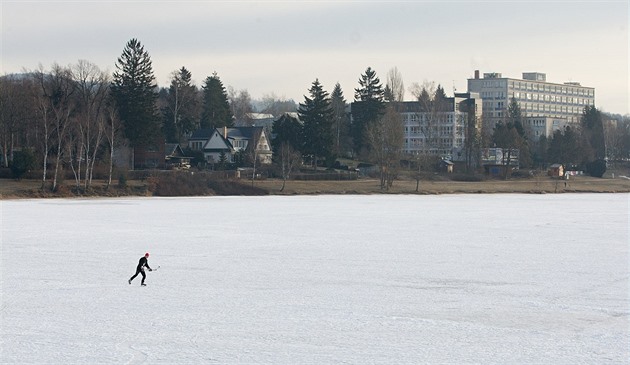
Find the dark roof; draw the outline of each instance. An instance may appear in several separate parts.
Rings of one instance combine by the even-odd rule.
[[[215,130],[215,128],[204,128],[194,131],[189,139],[203,139],[207,140],[211,137]]]
[[[264,127],[257,126],[259,127],[238,127],[228,128],[228,138],[232,137],[233,138],[241,137],[249,139],[253,139],[255,137],[259,136]]]
[[[178,149],[179,145],[180,144],[174,143],[166,143],[165,146],[165,151],[167,155],[170,155],[174,153]]]
[[[238,138],[239,137],[251,139],[259,135],[264,128],[259,126],[258,127],[254,126],[254,127],[227,127],[228,137]],[[223,136],[223,128],[202,128],[194,131],[189,139],[202,139],[206,140],[210,138],[216,130]]]
[[[180,145],[176,143],[166,143],[165,146],[165,153],[167,157],[172,157],[185,156],[185,155]]]

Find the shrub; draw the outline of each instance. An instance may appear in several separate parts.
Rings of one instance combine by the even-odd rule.
[[[587,170],[588,172],[591,176],[600,178],[603,177],[604,173],[605,173],[607,168],[606,164],[606,160],[600,159],[588,163],[587,166]]]
[[[459,173],[461,174],[454,174],[450,175],[450,179],[453,181],[462,182],[479,182],[484,180],[484,177],[480,175],[474,174],[463,174]]]
[[[127,185],[127,179],[128,181],[127,175],[125,171],[121,171],[119,174],[118,179],[118,186],[121,188],[125,188]]]
[[[147,186],[147,190],[150,192],[155,194],[157,191],[158,190],[159,178],[154,176],[151,176],[146,179]]]
[[[18,180],[22,178],[25,173],[33,169],[35,166],[36,161],[34,153],[29,149],[25,149],[23,150],[14,152],[13,159],[10,167],[14,178]]]
[[[208,173],[190,173],[176,172],[162,173],[156,176],[147,178],[148,189],[156,196],[193,196],[216,195],[264,195],[268,194],[265,189],[259,188],[248,183],[242,183],[237,180],[218,178]]]
[[[233,180],[208,180],[208,187],[214,191],[218,195],[245,195],[249,196],[258,195],[266,195],[269,193],[264,189],[260,188],[247,183],[243,183]]]
[[[6,179],[11,178],[14,176],[10,168],[8,168],[0,167],[0,179]]]
[[[208,195],[210,191],[207,186],[207,177],[202,174],[193,174],[174,172],[176,173],[161,174],[157,178],[155,190],[153,191],[154,195],[161,196],[195,196]]]
[[[511,177],[518,178],[529,178],[533,176],[533,173],[529,170],[522,170],[518,169],[520,170],[513,171],[511,175]]]

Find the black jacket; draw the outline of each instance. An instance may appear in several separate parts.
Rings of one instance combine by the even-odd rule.
[[[143,271],[145,266],[147,268],[150,270],[153,270],[149,267],[147,258],[143,256],[143,257],[140,258],[137,268],[138,271]]]

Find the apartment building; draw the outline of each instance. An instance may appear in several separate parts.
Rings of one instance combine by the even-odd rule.
[[[467,130],[471,122],[475,124],[472,128],[479,130],[481,125],[481,119],[483,108],[479,95],[475,93],[455,93],[454,97],[446,98],[444,105],[438,110],[427,110],[427,107],[416,101],[410,102],[396,102],[396,108],[401,114],[404,127],[404,153],[410,155],[427,154],[439,156],[445,159],[456,161],[465,161],[464,149]]]
[[[537,72],[526,72],[522,74],[522,79],[504,77],[499,73],[484,73],[482,79],[478,70],[476,70],[473,78],[468,80],[468,91],[478,93],[483,101],[484,118],[488,128],[492,128],[498,122],[505,119],[510,100],[514,97],[517,101],[525,118],[525,125],[536,126],[535,132],[549,136],[556,129],[572,123],[579,123],[584,107],[595,105],[595,88],[582,86],[577,82],[553,83],[546,81],[546,74]]]

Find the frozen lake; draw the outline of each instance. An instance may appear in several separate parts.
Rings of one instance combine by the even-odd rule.
[[[629,194],[562,194],[554,195],[331,196],[162,198],[74,200],[2,200],[0,363],[108,364],[205,363],[232,364],[416,364],[420,363],[547,364],[621,364],[630,359]],[[147,273],[147,287],[141,287],[139,278],[127,285],[140,256],[150,251],[149,265],[160,270]]]

